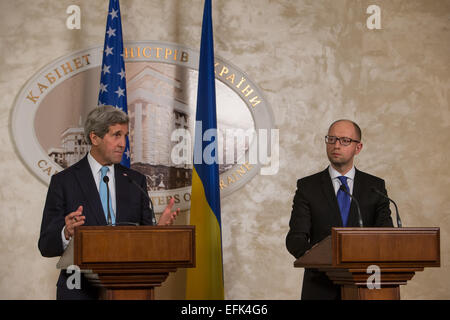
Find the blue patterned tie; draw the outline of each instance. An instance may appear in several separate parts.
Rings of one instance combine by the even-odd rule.
[[[341,214],[343,225],[345,228],[347,225],[347,223],[349,212],[351,200],[348,194],[347,194],[343,191],[339,189],[337,193],[337,199],[339,207]],[[339,176],[338,178],[347,191],[348,192],[350,192],[349,189],[347,182],[347,177],[343,176]]]
[[[104,165],[101,169],[101,177],[100,181],[99,190],[101,200],[103,209],[105,216],[107,222],[108,220],[107,197],[107,188],[106,184],[103,180],[109,170],[109,168],[105,166]],[[115,224],[115,216],[112,207],[111,195],[110,194],[109,201],[109,208],[111,216],[111,220],[113,225]]]

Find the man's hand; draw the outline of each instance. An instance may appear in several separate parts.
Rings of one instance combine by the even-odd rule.
[[[74,235],[74,231],[75,227],[82,226],[85,222],[85,216],[82,215],[83,207],[81,206],[80,205],[76,211],[69,214],[65,217],[65,226],[64,233],[66,240],[69,240]]]
[[[177,210],[172,212],[172,208],[175,202],[175,198],[171,198],[169,203],[163,212],[158,222],[158,225],[172,225],[173,223],[180,211],[180,208],[177,208]]]

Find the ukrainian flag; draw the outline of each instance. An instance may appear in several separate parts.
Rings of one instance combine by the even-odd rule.
[[[215,83],[213,37],[211,10],[211,0],[205,0],[202,28],[199,69],[196,118],[196,135],[194,147],[194,165],[192,175],[192,188],[190,218],[190,224],[196,226],[196,268],[187,269],[186,299],[224,299],[223,270],[222,256],[220,202],[218,159]],[[204,135],[207,130],[208,134]]]

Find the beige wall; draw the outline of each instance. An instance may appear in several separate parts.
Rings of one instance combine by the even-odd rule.
[[[417,274],[401,292],[404,299],[450,299],[449,241],[450,223],[450,180],[448,172],[450,153],[450,57],[450,0],[392,0],[386,1],[322,0],[214,0],[213,11],[216,53],[245,71],[263,90],[274,111],[276,124],[280,131],[280,170],[276,176],[257,176],[241,190],[222,200],[225,289],[227,299],[297,299],[300,294],[302,270],[292,268],[293,258],[286,251],[284,243],[297,178],[322,170],[327,164],[323,139],[329,123],[338,118],[355,119],[363,129],[364,148],[357,161],[357,168],[385,178],[390,196],[397,200],[405,226],[440,226],[442,268],[431,268]],[[26,81],[42,67],[59,57],[77,50],[103,44],[107,1],[69,0],[0,0],[0,144],[3,148],[0,157],[0,299],[51,299],[55,297],[56,259],[41,258],[37,248],[40,223],[47,188],[24,165],[15,149],[10,130],[12,105],[16,96]],[[198,0],[121,0],[124,40],[159,40],[179,43],[194,48],[199,46],[203,2]],[[82,10],[82,28],[78,31],[66,30],[66,8],[71,4],[79,4]],[[366,29],[366,8],[372,4],[380,5],[382,12],[382,30]],[[183,297],[174,288],[180,287],[181,272],[157,293],[161,297]]]

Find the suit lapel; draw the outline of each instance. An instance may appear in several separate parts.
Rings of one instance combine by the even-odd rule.
[[[332,221],[332,226],[336,226],[340,227],[343,226],[342,218],[340,212],[336,196],[334,189],[329,172],[327,167],[322,173],[321,178],[322,190],[331,210],[330,212]]]
[[[126,187],[129,185],[128,178],[124,176],[125,170],[123,166],[117,164],[114,169],[115,173],[115,179],[116,201],[116,222],[122,221],[122,222],[126,220],[125,216],[127,211],[127,205],[129,202],[129,188]]]
[[[96,225],[106,225],[106,219],[103,210],[98,190],[95,184],[94,178],[86,155],[77,165],[77,169],[75,172],[76,177],[83,193],[89,207],[88,212],[92,212],[92,218],[96,221]],[[89,220],[91,217],[89,215]]]

